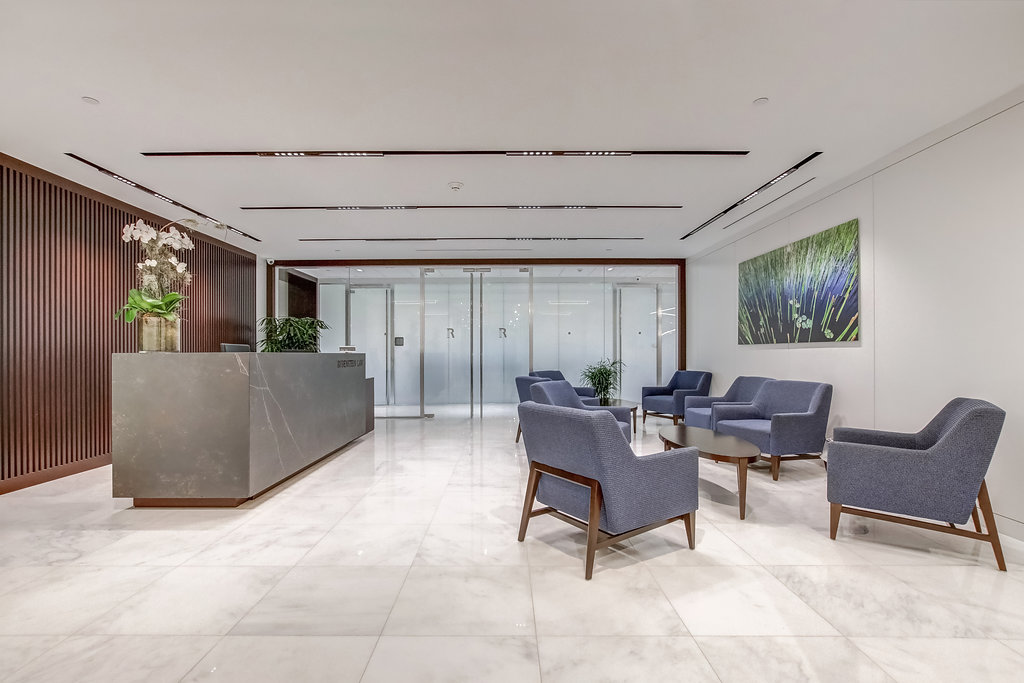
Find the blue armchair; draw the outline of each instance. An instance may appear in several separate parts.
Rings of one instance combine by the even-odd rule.
[[[985,478],[1004,423],[1005,412],[986,400],[957,398],[951,401],[918,433],[902,433],[837,427],[829,447],[827,496],[831,506],[830,537],[836,538],[841,513],[880,519],[990,542],[1000,571],[1006,569]],[[974,532],[954,526],[965,523],[973,518]],[[982,532],[976,500],[984,517],[986,532]],[[940,521],[945,525],[912,519],[907,516]]]
[[[581,386],[573,386],[574,391],[583,399],[584,404],[589,405],[596,405],[600,402],[596,396],[596,392],[594,388]],[[555,380],[567,381],[562,372],[557,370],[541,370],[530,372],[531,376]]]
[[[687,396],[684,400],[684,423],[688,426],[698,427],[708,429],[712,429],[711,413],[712,405],[718,403],[750,403],[762,385],[771,378],[752,376],[738,376],[723,396],[714,397],[710,396]]]
[[[530,387],[537,382],[551,381],[547,378],[529,375],[527,376],[519,376],[515,377],[515,381],[519,402],[530,401],[531,399]],[[517,428],[517,433],[515,439],[516,444],[520,441],[521,433],[521,424]]]
[[[574,408],[583,410],[608,412],[612,414],[619,423],[620,427],[628,443],[631,439],[630,432],[631,408],[622,406],[598,406],[585,404],[567,381],[552,380],[536,383],[530,386],[531,397],[533,401],[543,404]]]
[[[685,371],[681,370],[675,372],[669,383],[665,386],[652,386],[642,387],[642,397],[643,423],[645,424],[648,413],[661,417],[671,417],[674,424],[678,424],[679,419],[684,416],[685,408],[684,401],[687,396],[707,396],[710,390],[712,373],[702,371]]]
[[[596,551],[648,530],[679,520],[684,521],[690,549],[694,548],[693,525],[698,503],[698,452],[696,448],[676,449],[638,457],[632,451],[610,413],[525,402],[518,409],[530,470],[518,540],[524,541],[530,518],[548,513],[587,532],[585,578],[591,580]],[[539,500],[545,507],[534,510],[534,500]]]
[[[778,480],[782,460],[819,458],[824,446],[833,386],[822,383],[785,380],[769,380],[763,383],[750,404],[734,404],[718,403],[712,405],[712,423],[714,431],[740,438],[755,444],[771,462],[772,480]]]

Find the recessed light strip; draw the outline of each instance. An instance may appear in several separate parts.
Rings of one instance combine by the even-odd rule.
[[[135,182],[72,153],[64,153],[70,157],[87,165],[108,176],[170,204],[181,208],[237,234],[257,242],[263,241],[231,226],[222,223],[211,217],[151,189]]]
[[[684,240],[697,233],[712,223],[760,194],[767,189],[773,186],[782,180],[791,175],[800,168],[820,155],[820,151],[811,154],[796,164],[748,194],[713,217],[695,228],[679,239]]]
[[[248,211],[280,211],[317,210],[340,211],[369,210],[405,210],[428,209],[500,209],[523,210],[572,210],[595,209],[683,209],[682,205],[569,205],[559,204],[557,205],[345,205],[331,206],[327,205],[319,206],[244,206],[238,208]]]
[[[403,237],[401,238],[298,238],[298,242],[427,242],[450,241],[642,241],[644,237]]]
[[[373,157],[396,156],[462,156],[485,155],[527,157],[580,156],[589,157],[664,156],[743,156],[749,154],[749,150],[585,150],[288,150],[222,151],[164,151],[140,152],[145,157],[217,157],[221,156],[283,158],[326,157]]]

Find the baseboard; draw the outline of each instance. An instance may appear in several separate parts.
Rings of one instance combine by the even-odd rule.
[[[112,460],[111,454],[108,453],[76,462],[45,469],[40,471],[0,481],[0,494],[8,493],[100,467],[111,464]]]
[[[996,526],[1000,534],[1020,540],[1024,540],[1024,522],[1019,521],[996,513]]]

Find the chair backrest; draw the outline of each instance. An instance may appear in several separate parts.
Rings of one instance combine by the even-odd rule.
[[[228,343],[221,343],[220,348],[221,352],[250,352],[251,348],[248,344]]]
[[[769,380],[764,382],[754,397],[752,403],[764,418],[779,413],[801,413],[806,412],[819,413],[823,411],[826,418],[830,407],[832,391],[832,385],[823,383],[788,380]]]
[[[535,383],[530,386],[531,400],[541,404],[583,409],[584,405],[572,386],[567,380],[549,380]]]
[[[673,390],[686,389],[696,389],[703,395],[707,395],[710,389],[711,377],[711,372],[699,371],[678,370],[673,375],[667,387]]]
[[[915,439],[919,448],[928,449],[938,444],[955,446],[958,453],[983,461],[985,471],[993,454],[1005,419],[1005,411],[985,400],[959,397],[952,400],[917,434]]]
[[[724,396],[725,401],[734,402],[751,402],[764,383],[771,380],[770,378],[755,376],[738,376],[729,388]]]
[[[534,383],[550,381],[549,379],[541,377],[529,376],[517,376],[515,379],[516,388],[520,402],[531,400],[531,395],[530,388]]]
[[[543,378],[551,380],[565,380],[563,373],[557,370],[540,370],[538,371],[534,371],[530,373],[531,376]]]

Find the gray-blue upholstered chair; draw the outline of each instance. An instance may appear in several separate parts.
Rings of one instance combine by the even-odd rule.
[[[764,382],[768,381],[772,378],[753,376],[738,376],[723,396],[687,396],[684,400],[684,423],[689,426],[712,429],[711,410],[712,405],[718,403],[750,403]]]
[[[631,419],[631,408],[622,406],[598,406],[586,404],[575,392],[569,382],[564,380],[552,380],[532,384],[530,388],[531,397],[533,401],[543,404],[574,408],[584,410],[610,412],[618,422],[628,443],[631,439],[630,423]]]
[[[648,413],[661,417],[671,417],[674,424],[678,424],[679,419],[684,417],[685,409],[684,399],[689,396],[705,396],[709,395],[712,373],[702,371],[687,371],[681,370],[675,372],[669,383],[665,386],[650,386],[642,387],[642,397],[643,423],[645,424]]]
[[[527,376],[519,376],[515,377],[515,381],[518,397],[520,402],[528,401],[532,400],[530,388],[533,384],[540,382],[550,381],[548,378],[529,375]],[[520,442],[521,432],[521,425],[517,425],[516,443]]]
[[[763,458],[770,459],[772,480],[778,480],[782,460],[819,458],[824,446],[833,386],[823,383],[787,380],[769,380],[764,382],[749,404],[712,404],[712,427],[717,432],[738,437],[759,446]]]
[[[518,409],[530,471],[518,539],[524,541],[530,518],[549,513],[587,532],[585,578],[591,580],[596,551],[648,530],[679,520],[684,521],[690,549],[694,548],[694,519],[698,504],[698,452],[696,448],[675,449],[638,457],[632,451],[614,417],[608,412],[523,402]],[[535,499],[546,507],[533,510]]]
[[[583,399],[584,404],[591,405],[598,405],[599,400],[596,396],[596,392],[594,388],[581,386],[573,386],[574,391]],[[567,381],[562,372],[557,370],[538,370],[530,373],[531,376],[544,378],[559,381],[557,380]]]
[[[918,433],[904,433],[836,427],[829,449],[827,476],[828,484],[827,496],[831,506],[830,537],[836,538],[841,513],[864,516],[962,536],[991,543],[999,570],[1006,571],[1005,564],[985,479],[1004,422],[1005,411],[981,399],[954,398]],[[973,518],[974,532],[954,526],[964,523]],[[978,517],[976,501],[984,518],[985,533]],[[944,524],[937,524],[906,517],[935,520]]]

